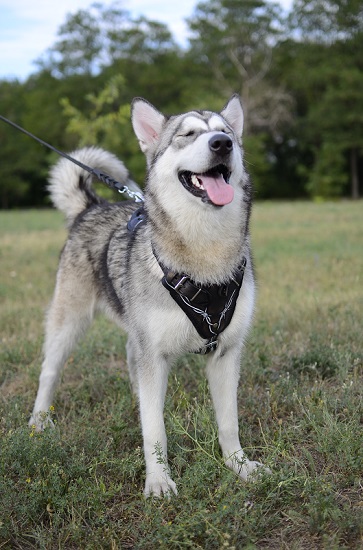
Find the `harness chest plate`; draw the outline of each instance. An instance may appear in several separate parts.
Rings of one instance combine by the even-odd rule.
[[[169,292],[171,296],[188,317],[201,337],[209,341],[198,353],[208,353],[215,350],[218,345],[217,336],[227,328],[231,321],[234,313],[238,296],[242,285],[244,273],[246,265],[246,259],[244,256],[240,264],[229,281],[225,284],[221,284],[202,285],[193,281],[188,275],[173,272],[169,270],[159,262],[160,266],[164,272],[164,276],[161,281],[163,285]]]

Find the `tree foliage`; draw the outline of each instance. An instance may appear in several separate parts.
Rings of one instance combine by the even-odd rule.
[[[296,0],[289,18],[290,30],[301,38],[293,44],[291,38],[285,48],[291,45],[289,68],[286,74],[289,88],[301,97],[300,105],[302,109],[300,117],[301,142],[309,143],[314,163],[306,174],[307,183],[306,188],[312,196],[341,196],[347,193],[349,188],[352,198],[359,198],[359,172],[363,149],[363,60],[361,55],[363,44],[363,3],[357,0]]]
[[[246,118],[244,142],[246,162],[254,180],[258,198],[335,197],[350,195],[356,198],[362,193],[363,139],[363,6],[360,0],[295,0],[290,13],[284,13],[278,4],[265,0],[212,0],[199,2],[189,20],[190,43],[181,49],[165,24],[142,17],[132,18],[118,1],[105,5],[98,3],[69,15],[60,27],[55,44],[38,61],[38,70],[24,82],[0,80],[0,112],[60,149],[71,150],[79,145],[96,144],[109,148],[123,158],[135,178],[142,184],[144,163],[131,129],[129,117],[130,102],[134,96],[144,96],[164,112],[171,113],[194,108],[220,109],[232,93],[238,92],[242,98]],[[7,207],[46,204],[45,183],[49,164],[54,161],[54,154],[2,123],[0,127],[2,179],[0,191],[0,206]]]
[[[242,3],[238,0],[213,0],[197,4],[194,17],[189,20],[192,32],[191,49],[195,56],[204,60],[213,76],[214,88],[218,94],[227,96],[238,90],[244,105],[245,129],[247,133],[267,130],[276,134],[284,123],[290,121],[291,98],[286,90],[271,80],[270,75],[273,58],[273,45],[281,33],[281,10],[277,4],[256,0],[248,0]]]

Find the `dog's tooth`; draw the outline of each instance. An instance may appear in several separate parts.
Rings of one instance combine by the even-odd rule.
[[[198,187],[196,188],[200,188],[202,187],[196,175],[192,173],[191,180],[194,186]]]

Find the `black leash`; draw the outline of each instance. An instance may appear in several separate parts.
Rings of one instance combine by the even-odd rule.
[[[136,202],[143,202],[143,198],[142,194],[131,190],[125,185],[122,184],[108,175],[97,169],[92,168],[88,166],[44,141],[25,129],[0,114],[0,119],[10,125],[17,129],[26,135],[32,138],[42,145],[57,153],[59,155],[63,157],[77,165],[94,176],[100,181],[120,193],[125,193],[131,197]]]

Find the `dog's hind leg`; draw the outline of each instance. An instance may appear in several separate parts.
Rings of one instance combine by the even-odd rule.
[[[56,388],[61,369],[79,338],[88,327],[93,318],[95,294],[85,280],[80,280],[80,278],[67,276],[67,280],[62,278],[62,273],[59,273],[54,296],[47,316],[44,349],[44,358],[40,375],[38,391],[29,425],[35,425],[37,430],[41,430],[47,425],[53,425],[48,413],[53,400],[54,392]]]

